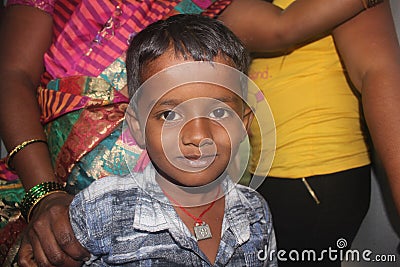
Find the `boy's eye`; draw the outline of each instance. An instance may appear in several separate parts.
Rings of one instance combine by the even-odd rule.
[[[225,109],[221,108],[219,108],[214,110],[210,113],[210,117],[212,118],[216,118],[219,119],[228,117],[229,116],[229,112]]]
[[[173,111],[166,111],[161,114],[161,119],[162,119],[166,121],[172,121],[180,119],[182,117],[179,114]]]

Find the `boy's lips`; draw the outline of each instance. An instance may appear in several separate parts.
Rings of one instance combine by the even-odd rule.
[[[199,168],[203,169],[208,167],[214,161],[217,156],[216,154],[211,154],[209,155],[186,155],[177,157],[177,162],[180,167]]]

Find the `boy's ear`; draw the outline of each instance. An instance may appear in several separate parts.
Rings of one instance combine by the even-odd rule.
[[[242,137],[240,142],[243,142],[245,139],[248,134],[249,136],[251,124],[254,118],[254,114],[251,108],[246,105],[245,109],[244,109],[242,121],[244,129],[242,128],[243,130]]]
[[[129,105],[127,109],[126,110],[126,114],[125,119],[127,123],[131,133],[139,147],[143,149],[145,148],[145,140],[144,135],[139,122],[138,117],[136,113],[130,105]]]
[[[247,132],[249,132],[250,127],[252,122],[254,118],[254,114],[252,109],[246,105],[245,109],[244,110],[243,120],[243,124]]]

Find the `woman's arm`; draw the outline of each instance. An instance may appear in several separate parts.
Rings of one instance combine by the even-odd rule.
[[[363,0],[332,0],[328,1],[318,0],[299,0],[295,1],[283,10],[267,1],[257,0],[234,0],[219,17],[245,44],[250,51],[255,52],[262,52],[281,51],[300,43],[308,40],[331,30],[336,26],[342,23],[356,15],[364,9]]]
[[[49,15],[35,8],[22,6],[13,6],[3,11],[0,27],[0,34],[2,38],[0,45],[0,126],[0,135],[8,151],[24,141],[32,139],[46,140],[42,126],[39,120],[40,112],[36,96],[36,92],[40,77],[44,69],[43,62],[43,55],[50,45],[52,34],[52,20]],[[41,182],[55,180],[47,146],[43,143],[33,143],[16,154],[12,162],[26,190]]]
[[[351,80],[361,93],[364,113],[374,146],[382,162],[390,182],[396,206],[400,214],[400,50],[388,0],[385,3],[366,11],[334,30],[333,34],[337,47],[346,67]]]
[[[40,121],[40,111],[36,96],[36,92],[40,77],[44,69],[43,56],[45,52],[50,46],[52,38],[52,20],[51,16],[36,8],[24,6],[13,6],[3,10],[1,19],[0,32],[2,39],[0,43],[0,124],[0,135],[9,151],[26,140],[36,139],[47,140]],[[70,195],[63,193],[55,193],[45,198],[35,207],[33,215],[23,239],[19,253],[20,266],[35,266],[39,264],[66,262],[73,266],[74,262],[69,255],[77,259],[88,255],[75,239],[68,219],[68,206],[72,199]],[[48,149],[45,143],[32,143],[21,150],[13,156],[12,164],[21,180],[25,189],[28,190],[41,182],[56,181]]]

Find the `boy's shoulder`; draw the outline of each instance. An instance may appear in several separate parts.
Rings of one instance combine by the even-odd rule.
[[[236,184],[234,189],[227,194],[226,202],[226,218],[232,230],[236,236],[240,236],[242,238],[247,238],[253,234],[260,237],[264,238],[268,237],[272,228],[272,217],[266,201],[260,194],[253,189],[244,185]]]
[[[75,198],[79,198],[85,202],[91,202],[104,200],[112,198],[116,196],[127,196],[136,197],[139,187],[136,182],[134,177],[131,174],[126,176],[108,176],[97,180],[77,194]]]
[[[243,194],[245,198],[252,202],[254,201],[257,202],[265,202],[265,200],[262,195],[252,188],[249,187],[244,185],[238,184],[236,184],[236,189]]]
[[[86,219],[86,223],[92,227],[92,231],[103,231],[103,226],[106,225],[111,224],[119,214],[132,215],[132,217],[136,208],[137,200],[143,196],[141,188],[137,185],[136,178],[130,175],[125,176],[108,176],[95,181],[86,188],[80,191],[74,198],[70,205],[70,217],[78,217],[85,213]],[[99,229],[95,228],[99,226]]]
[[[266,215],[269,216],[269,208],[267,203],[263,196],[259,193],[250,187],[239,184],[235,184],[235,188],[239,193],[240,199],[241,197],[241,202],[245,207],[248,211],[246,212],[250,212],[252,211],[256,213],[261,213]]]

